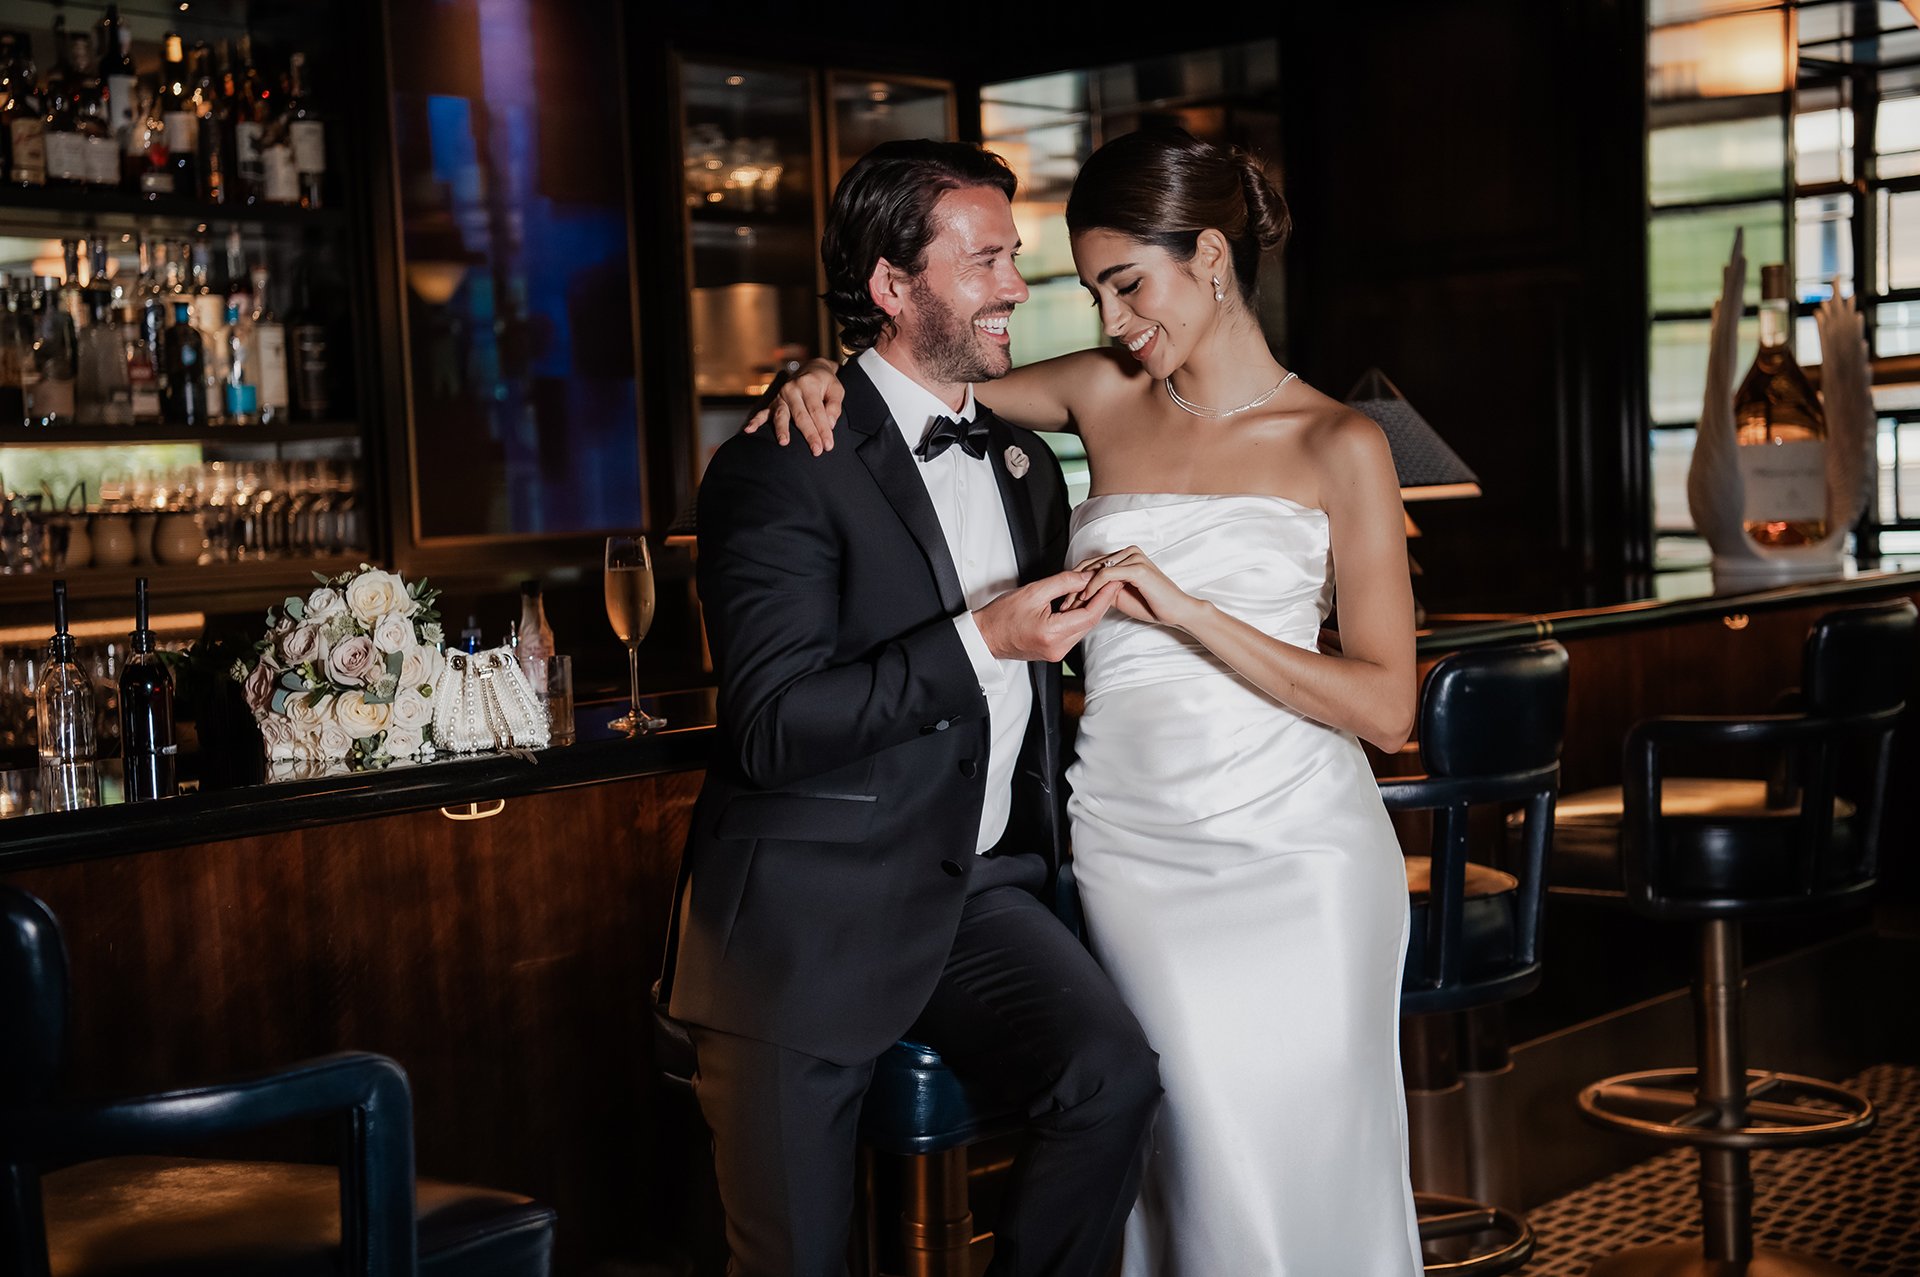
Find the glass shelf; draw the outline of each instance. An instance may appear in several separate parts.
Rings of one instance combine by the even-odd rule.
[[[285,424],[208,427],[197,430],[169,425],[127,426],[77,424],[71,427],[46,429],[20,426],[0,426],[0,446],[50,448],[114,446],[124,444],[194,444],[216,447],[359,439],[363,432],[360,424],[352,422],[289,423]]]

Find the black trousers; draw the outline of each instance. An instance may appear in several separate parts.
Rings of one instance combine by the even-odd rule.
[[[996,1233],[991,1277],[1097,1277],[1108,1270],[1137,1191],[1148,1132],[1160,1095],[1157,1060],[1138,1025],[1092,957],[1033,893],[1045,876],[1039,856],[996,856],[980,863],[944,973],[910,1036],[937,1048],[956,1071],[1025,1107],[1032,1121],[1011,1173]],[[695,1027],[697,1097],[714,1139],[716,1166],[734,1277],[823,1277],[845,1273],[861,1105],[874,1068],[872,1060],[844,1067],[775,1045]]]

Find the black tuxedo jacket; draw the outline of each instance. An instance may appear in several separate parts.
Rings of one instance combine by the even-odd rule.
[[[916,461],[872,382],[851,362],[840,373],[846,395],[835,448],[816,459],[803,446],[779,447],[768,432],[733,437],[713,456],[698,497],[698,585],[720,685],[717,745],[691,824],[664,982],[670,1015],[691,1023],[792,1048],[843,1065],[874,1058],[910,1027],[930,996],[953,942],[975,857],[990,743],[986,701],[952,620],[966,609],[958,575]],[[987,463],[996,474],[1023,582],[1060,571],[1067,541],[1068,505],[1059,466],[1045,443],[981,410],[991,430]],[[1017,770],[1005,851],[1042,853],[1056,871],[1065,846],[1058,665],[1032,663],[1033,709]],[[1031,468],[1015,478],[1007,460],[1010,447],[1023,451]]]

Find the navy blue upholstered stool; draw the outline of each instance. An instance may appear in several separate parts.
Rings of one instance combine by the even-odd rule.
[[[883,1224],[875,1214],[875,1153],[908,1159],[900,1218],[884,1224],[896,1230],[908,1277],[969,1277],[969,1251],[975,1232],[969,1197],[968,1148],[987,1140],[1017,1133],[1026,1123],[1025,1113],[983,1093],[953,1071],[933,1047],[903,1039],[877,1061],[860,1119],[864,1163],[859,1169],[851,1263],[855,1277],[874,1277],[878,1273],[879,1231]],[[691,1098],[696,1059],[690,1034],[655,1005],[655,1059],[669,1087]],[[1084,924],[1070,862],[1057,875],[1053,909],[1075,935],[1084,938]]]
[[[19,890],[0,888],[0,1272],[21,1277],[264,1277],[347,1274],[357,1277],[544,1277],[550,1270],[554,1214],[528,1198],[490,1190],[415,1180],[411,1098],[404,1072],[391,1060],[368,1054],[336,1054],[235,1082],[96,1102],[70,1100],[59,1093],[68,1003],[67,959],[56,921],[43,902]],[[337,1167],[179,1157],[182,1147],[279,1123],[316,1118],[336,1118],[344,1138]]]
[[[1430,854],[1406,858],[1412,925],[1400,1004],[1408,1027],[1442,1023],[1450,1034],[1458,1014],[1495,1006],[1530,992],[1540,980],[1539,927],[1564,725],[1569,659],[1558,643],[1544,642],[1461,652],[1444,657],[1430,670],[1422,689],[1417,736],[1424,776],[1381,781],[1381,794],[1390,811],[1432,813]],[[1416,1193],[1421,1239],[1427,1246],[1427,1272],[1473,1277],[1509,1272],[1527,1261],[1533,1250],[1533,1233],[1524,1218],[1511,1210],[1458,1195]],[[1521,820],[1518,858],[1511,873],[1470,860],[1470,817],[1474,807],[1518,807]]]
[[[1747,1068],[1742,1024],[1744,995],[1741,925],[1746,918],[1811,914],[1859,902],[1876,883],[1879,824],[1887,786],[1891,738],[1915,669],[1916,610],[1909,600],[1827,613],[1812,626],[1804,651],[1803,680],[1790,711],[1750,717],[1668,717],[1637,723],[1626,741],[1614,848],[1615,879],[1632,909],[1648,917],[1695,923],[1699,929],[1696,999],[1696,1067],[1654,1069],[1608,1078],[1582,1089],[1578,1102],[1588,1118],[1603,1126],[1698,1150],[1704,1233],[1700,1242],[1639,1248],[1605,1258],[1590,1271],[1597,1277],[1676,1277],[1737,1272],[1753,1277],[1843,1277],[1847,1270],[1826,1261],[1755,1248],[1752,1232],[1752,1151],[1823,1144],[1863,1136],[1876,1120],[1868,1098],[1816,1078]],[[1745,750],[1764,779],[1697,779],[1684,785],[1667,773],[1674,750],[1708,750],[1723,758]],[[1605,796],[1581,795],[1582,820],[1594,822]]]

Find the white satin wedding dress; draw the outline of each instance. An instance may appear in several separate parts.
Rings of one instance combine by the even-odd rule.
[[[1408,1174],[1406,1122],[1398,1050],[1398,1000],[1409,916],[1402,856],[1362,749],[1351,734],[1311,721],[1264,694],[1182,632],[1134,621],[1110,610],[1085,642],[1086,706],[1070,780],[1074,859],[1094,950],[1159,1052],[1165,1093],[1141,1196],[1126,1229],[1124,1277],[1413,1277],[1421,1271]],[[1158,494],[1094,495],[1075,511],[1069,563],[1137,544],[1177,585],[1277,638],[1313,649],[1331,597],[1330,529],[1325,513],[1275,496]]]

